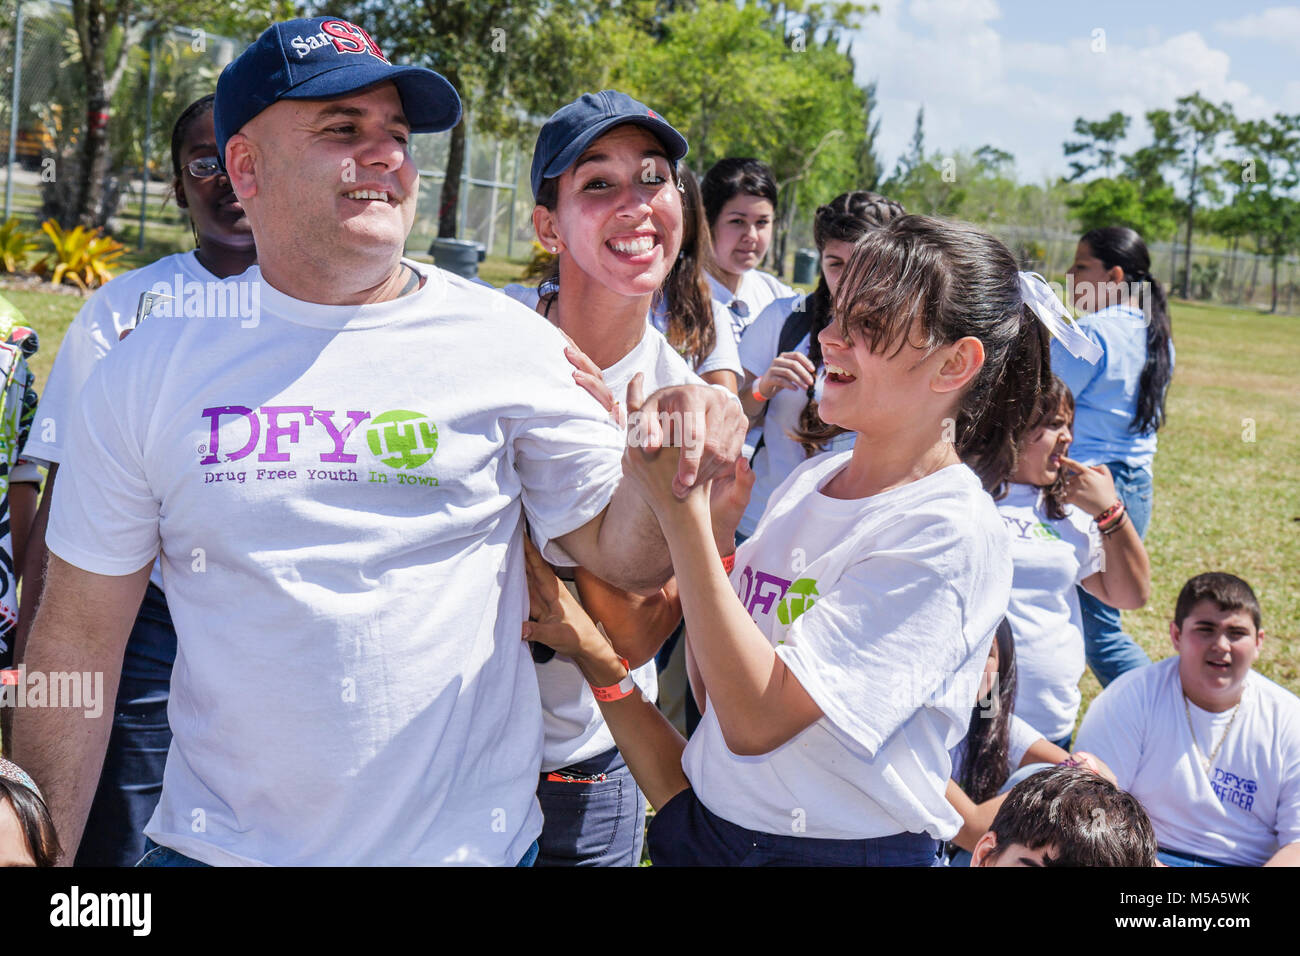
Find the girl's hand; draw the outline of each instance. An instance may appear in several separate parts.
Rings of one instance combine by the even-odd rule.
[[[1066,502],[1079,508],[1092,518],[1098,515],[1114,504],[1118,499],[1113,480],[1106,465],[1086,466],[1062,455],[1062,467],[1067,468],[1068,474],[1065,484],[1065,498]]]
[[[1086,769],[1102,777],[1112,784],[1118,787],[1117,779],[1112,771],[1101,759],[1090,753],[1081,751],[1071,754],[1076,766]]]
[[[707,500],[710,482],[697,483],[688,492],[684,500],[676,497],[674,481],[678,473],[683,443],[703,440],[684,415],[667,415],[662,425],[655,417],[641,413],[644,402],[642,376],[639,372],[629,384],[627,392],[628,422],[628,439],[623,461],[623,472],[663,523],[668,515],[677,513],[674,505]]]
[[[737,461],[734,475],[714,480],[710,496],[710,511],[714,538],[720,554],[727,555],[734,551],[736,530],[749,502],[756,477],[743,455]]]
[[[756,389],[768,400],[780,389],[806,390],[814,384],[816,369],[809,357],[799,352],[793,351],[777,355],[769,368],[756,382]]]
[[[530,603],[529,620],[523,624],[523,639],[536,641],[576,660],[599,652],[601,645],[608,642],[533,544],[529,536],[525,533],[526,570]]]
[[[620,428],[626,427],[626,412],[620,401],[616,399],[611,389],[605,384],[602,371],[574,342],[571,337],[561,330],[568,343],[565,352],[566,357],[575,368],[573,375],[574,380],[592,395],[605,409]]]

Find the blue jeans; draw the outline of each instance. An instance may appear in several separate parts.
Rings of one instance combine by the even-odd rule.
[[[555,772],[541,774],[537,794],[545,819],[535,866],[639,866],[644,836],[645,801],[619,751],[615,748]]]
[[[145,842],[145,854],[135,865],[139,867],[209,867],[209,865],[184,855],[170,848],[160,846],[146,837]],[[539,846],[538,842],[534,841],[516,867],[532,867],[538,855]]]
[[[1078,591],[1085,642],[1087,663],[1103,688],[1124,672],[1150,663],[1149,655],[1122,629],[1120,612],[1093,597],[1080,587]],[[1152,513],[1152,474],[1148,468],[1135,467],[1119,462],[1107,462],[1118,494],[1124,503],[1128,518],[1141,538],[1145,536]]]
[[[1185,854],[1158,848],[1157,859],[1169,867],[1223,867],[1228,865],[1191,854]]]
[[[144,854],[134,866],[139,867],[174,867],[209,868],[210,865],[184,855],[168,847],[160,846],[150,839],[144,838]]]
[[[850,840],[778,835],[748,829],[725,820],[709,811],[688,786],[658,810],[650,825],[648,836],[651,860],[657,866],[895,866],[928,867],[938,865],[939,842],[925,834],[901,833],[874,839]]]
[[[150,584],[128,641],[124,668],[114,706],[114,717],[103,768],[75,861],[76,866],[132,867],[147,851],[143,830],[160,799],[165,764],[172,737],[167,718],[171,660],[175,654],[175,632],[162,590]]]

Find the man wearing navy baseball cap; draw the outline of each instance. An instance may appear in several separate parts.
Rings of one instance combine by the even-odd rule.
[[[543,738],[536,677],[520,631],[525,617],[524,520],[549,561],[599,567],[615,585],[652,593],[670,574],[668,551],[652,513],[621,476],[623,436],[565,368],[563,336],[536,313],[476,284],[402,257],[419,191],[408,136],[450,128],[460,115],[457,93],[433,71],[390,64],[365,30],[336,17],[318,17],[275,24],[222,73],[215,122],[222,161],[254,233],[260,263],[232,281],[233,301],[260,303],[252,321],[192,317],[147,321],[101,362],[83,390],[60,480],[73,487],[55,500],[47,537],[51,557],[43,604],[28,643],[28,671],[103,671],[106,695],[113,696],[128,631],[158,553],[179,639],[169,715],[174,735],[159,805],[147,828],[149,865],[529,864],[542,821],[535,794]],[[19,711],[14,751],[45,791],[69,860],[79,843],[111,724],[72,706]],[[652,394],[645,408],[706,421],[705,457],[684,465],[689,484],[732,469],[742,426],[731,401],[709,387],[683,386]]]

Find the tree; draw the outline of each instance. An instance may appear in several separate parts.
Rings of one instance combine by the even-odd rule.
[[[1144,189],[1141,183],[1131,177],[1095,179],[1085,184],[1079,196],[1066,201],[1082,231],[1113,226],[1126,226],[1138,232],[1148,241],[1169,238],[1177,227],[1173,211],[1175,201],[1172,188],[1163,184],[1153,193]]]
[[[1182,279],[1182,294],[1185,299],[1190,296],[1190,263],[1195,213],[1198,196],[1204,192],[1213,193],[1216,189],[1214,178],[1218,169],[1213,159],[1213,152],[1218,137],[1232,128],[1233,117],[1230,104],[1216,105],[1195,93],[1177,99],[1173,117],[1172,128],[1175,139],[1180,145],[1180,157],[1178,164],[1187,184],[1186,217],[1186,241]]]
[[[245,33],[251,25],[290,15],[291,5],[285,0],[273,0],[254,9],[249,3],[214,0],[183,0],[167,3],[144,0],[71,0],[72,16],[77,42],[77,63],[84,82],[84,124],[78,129],[77,150],[60,174],[67,180],[59,220],[64,227],[79,224],[94,228],[105,224],[114,211],[115,202],[105,202],[111,156],[111,104],[126,73],[130,52],[135,47],[144,46],[175,24],[202,27],[218,20],[224,27],[240,26]]]
[[[1075,134],[1087,138],[1081,141],[1064,143],[1065,156],[1085,155],[1090,161],[1074,160],[1071,164],[1072,173],[1069,180],[1077,180],[1093,170],[1103,169],[1108,177],[1113,175],[1116,161],[1118,144],[1126,135],[1131,120],[1126,114],[1118,111],[1111,113],[1106,119],[1098,121],[1088,121],[1081,117],[1077,118],[1074,125]]]
[[[1300,115],[1276,114],[1271,121],[1263,120],[1248,121],[1237,125],[1236,144],[1247,153],[1241,164],[1242,189],[1237,197],[1243,220],[1249,223],[1260,251],[1270,256],[1272,269],[1272,288],[1271,311],[1276,311],[1278,302],[1277,274],[1281,258],[1300,245],[1300,205],[1292,194],[1300,183]]]

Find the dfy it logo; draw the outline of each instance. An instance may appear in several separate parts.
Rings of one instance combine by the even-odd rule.
[[[438,435],[436,424],[422,413],[404,410],[394,410],[383,414],[373,419],[366,433],[367,444],[372,453],[384,464],[394,469],[412,469],[417,468],[429,461],[437,449]]]
[[[337,467],[358,464],[359,454],[398,472],[397,483],[438,486],[437,477],[407,474],[429,463],[439,446],[439,432],[436,423],[424,413],[407,409],[390,410],[376,416],[365,410],[326,410],[307,405],[278,405],[255,408],[241,405],[206,407],[201,414],[207,421],[208,442],[198,444],[199,466],[228,465],[246,460],[261,466],[251,470],[206,471],[204,483],[295,479],[305,476],[298,469],[305,467],[307,480],[358,481],[364,478],[355,469]],[[369,481],[382,484],[389,481],[383,472],[370,471]],[[319,465],[335,466],[324,470]]]
[[[1226,805],[1236,806],[1246,811],[1251,811],[1258,787],[1257,781],[1226,772],[1216,767],[1213,772],[1211,786],[1219,800]]]
[[[794,581],[790,586],[785,596],[777,605],[777,617],[781,624],[788,626],[792,623],[807,610],[813,606],[818,596],[815,580],[810,578],[801,578]]]
[[[1035,521],[1019,519],[1003,515],[1005,526],[1023,540],[1055,541],[1063,540],[1060,534],[1051,525]]]

